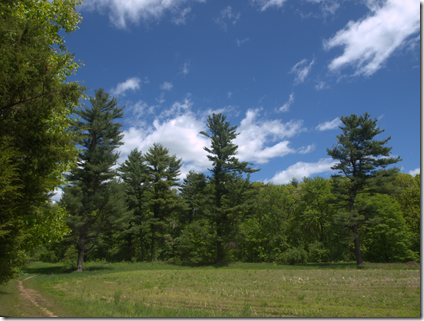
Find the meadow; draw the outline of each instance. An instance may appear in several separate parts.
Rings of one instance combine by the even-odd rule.
[[[83,266],[87,269],[81,273],[65,271],[63,265],[37,262],[31,264],[17,280],[10,281],[8,285],[0,287],[0,301],[8,301],[13,308],[0,307],[0,315],[15,316],[30,316],[31,312],[23,312],[31,307],[27,304],[21,307],[16,289],[16,282],[24,280],[23,285],[38,292],[44,298],[38,300],[56,315],[63,317],[280,317],[420,317],[420,269],[416,267],[409,267],[405,264],[367,264],[361,268],[353,264],[313,264],[290,266],[261,263],[235,263],[223,266],[210,265],[206,266],[182,265],[162,263],[87,263]]]

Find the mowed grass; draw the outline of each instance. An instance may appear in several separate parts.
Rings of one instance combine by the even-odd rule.
[[[221,267],[213,266],[196,267],[158,263],[110,264],[85,264],[86,268],[91,270],[82,272],[61,273],[61,265],[35,263],[28,268],[25,277],[42,273],[41,275],[24,282],[24,286],[32,287],[46,295],[49,299],[57,302],[68,311],[74,311],[76,316],[97,317],[269,317],[420,317],[420,268],[407,268],[405,264],[372,264],[359,268],[353,264],[333,264],[325,265],[285,266],[269,264],[233,264]]]

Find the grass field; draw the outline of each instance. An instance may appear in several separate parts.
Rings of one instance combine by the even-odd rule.
[[[81,272],[63,273],[61,264],[33,263],[27,268],[26,273],[16,280],[11,281],[6,287],[0,287],[0,302],[10,302],[7,309],[3,303],[0,309],[0,315],[13,316],[29,316],[41,312],[31,311],[30,303],[25,306],[16,289],[17,282],[32,276],[38,275],[23,282],[24,287],[37,291],[43,299],[38,300],[54,314],[61,317],[264,317],[270,316],[305,317],[420,317],[420,268],[409,268],[404,264],[368,264],[363,267],[358,267],[354,264],[342,264],[287,266],[268,264],[231,264],[227,266],[206,266],[200,267],[159,263],[116,263],[112,264],[88,263],[83,266],[88,270]]]

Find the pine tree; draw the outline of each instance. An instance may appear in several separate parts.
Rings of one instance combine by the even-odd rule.
[[[144,242],[146,223],[149,216],[149,207],[151,204],[149,201],[149,195],[151,187],[147,170],[147,167],[144,163],[142,152],[134,148],[129,155],[127,160],[120,166],[118,170],[121,174],[120,175],[125,183],[125,190],[126,190],[128,209],[133,210],[134,220],[130,222],[130,227],[127,231],[128,239],[129,252],[132,252],[132,237],[136,232],[139,235],[141,248],[141,260],[144,260],[145,255],[144,250],[145,247]]]
[[[125,202],[125,193],[123,187],[116,179],[117,173],[112,167],[116,164],[119,154],[116,150],[122,144],[121,140],[123,137],[121,127],[115,120],[123,117],[123,107],[117,107],[117,100],[101,89],[95,90],[95,96],[90,99],[91,107],[87,107],[77,112],[81,119],[78,123],[78,127],[82,130],[81,145],[82,150],[78,158],[78,167],[74,168],[67,177],[70,184],[64,190],[64,194],[61,203],[66,206],[70,216],[67,222],[72,231],[72,236],[78,248],[78,254],[77,271],[82,271],[84,256],[92,252],[101,245],[101,233],[112,230],[117,230],[126,228],[132,216],[132,211],[128,211]]]
[[[213,204],[210,210],[210,216],[215,225],[217,234],[217,264],[221,264],[223,260],[223,249],[222,245],[225,241],[227,236],[231,233],[232,227],[231,212],[234,216],[234,212],[238,210],[231,202],[228,202],[228,198],[231,194],[231,188],[235,184],[228,184],[234,180],[234,174],[251,173],[258,171],[260,169],[253,169],[247,166],[253,164],[246,162],[240,162],[233,156],[237,154],[238,146],[231,142],[239,135],[235,131],[237,126],[230,127],[230,123],[226,120],[226,116],[220,114],[212,114],[207,121],[207,126],[211,134],[201,131],[201,134],[211,139],[211,148],[203,147],[211,155],[207,155],[208,159],[212,161],[213,167],[209,169],[212,173],[211,179],[214,186],[213,195]],[[227,200],[223,201],[226,196]]]
[[[191,170],[190,170],[183,182],[180,189],[181,196],[185,201],[189,207],[188,211],[181,214],[179,219],[184,223],[190,223],[194,220],[198,218],[202,217],[202,210],[206,205],[207,199],[207,193],[206,189],[207,185],[207,176],[203,173],[197,173]]]
[[[377,127],[377,119],[372,120],[367,112],[362,116],[353,115],[340,118],[344,126],[338,126],[344,133],[337,136],[338,141],[332,149],[327,148],[327,153],[334,159],[340,161],[331,169],[338,170],[340,174],[332,175],[333,181],[333,193],[336,197],[338,202],[347,207],[338,217],[338,222],[344,222],[344,225],[351,230],[355,249],[355,254],[358,266],[363,263],[360,247],[360,236],[358,232],[359,225],[366,224],[372,213],[368,212],[366,208],[358,208],[356,199],[357,195],[363,193],[372,195],[375,194],[390,194],[396,192],[396,189],[389,186],[389,183],[395,179],[400,168],[394,167],[387,170],[387,166],[401,161],[400,157],[394,158],[389,157],[392,148],[385,146],[391,137],[381,141],[375,140],[374,137],[384,131]]]
[[[182,164],[182,160],[177,158],[175,155],[169,156],[169,150],[160,144],[155,143],[144,156],[144,160],[147,167],[147,172],[149,177],[149,181],[151,185],[150,208],[153,215],[149,220],[151,235],[151,261],[155,261],[155,241],[159,238],[160,241],[163,236],[163,232],[167,225],[166,219],[170,217],[176,211],[185,209],[186,205],[178,195],[172,191],[172,187],[179,187],[178,178]]]

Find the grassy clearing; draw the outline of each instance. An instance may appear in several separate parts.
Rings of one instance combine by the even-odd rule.
[[[405,264],[373,264],[360,268],[352,264],[311,265],[299,266],[284,266],[269,264],[235,264],[220,267],[214,266],[198,267],[158,263],[112,264],[98,264],[90,263],[84,266],[92,271],[61,273],[62,267],[57,264],[33,263],[22,278],[37,274],[42,274],[27,281],[25,286],[35,288],[67,311],[73,311],[75,316],[96,317],[246,317],[288,316],[305,317],[420,317],[420,268],[407,268]],[[53,304],[50,310],[58,316],[65,316],[55,309]]]

